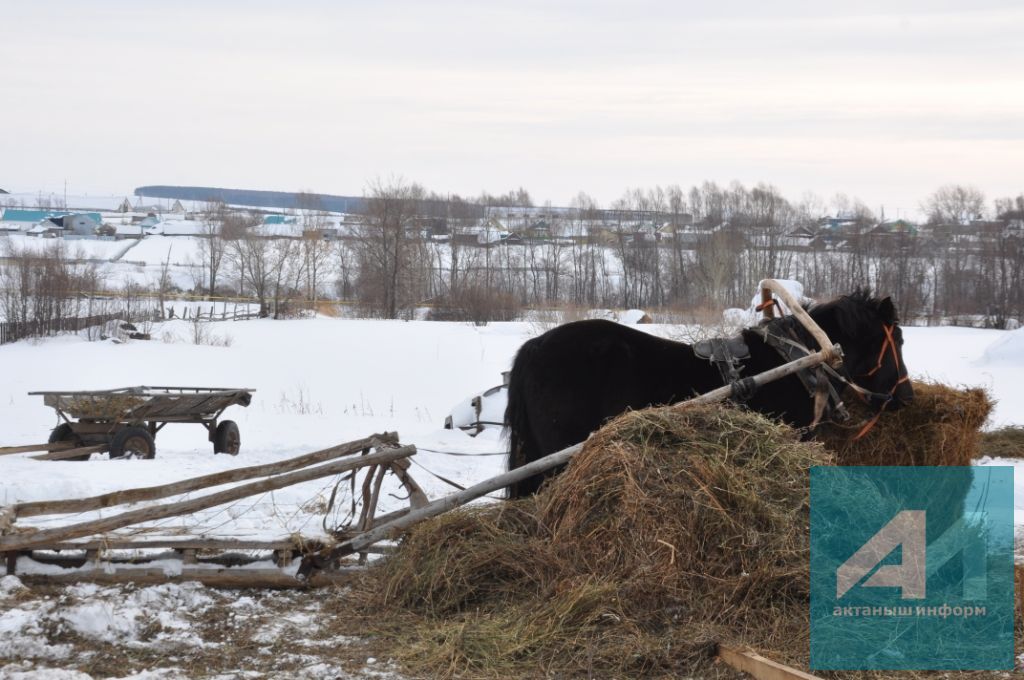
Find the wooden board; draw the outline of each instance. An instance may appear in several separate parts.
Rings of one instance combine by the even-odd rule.
[[[64,460],[84,456],[108,450],[109,446],[105,444],[94,445],[64,450],[54,451],[44,454],[30,457],[33,459],[43,461]]]
[[[52,443],[4,447],[0,447],[0,456],[23,453],[42,451],[60,451],[70,449],[74,444],[67,442],[56,442]]]
[[[109,585],[121,584],[154,585],[169,583],[199,582],[206,586],[220,588],[254,588],[277,589],[337,586],[348,583],[353,571],[319,572],[307,580],[300,581],[291,575],[275,569],[222,568],[218,569],[183,568],[180,573],[167,574],[163,569],[149,568],[126,568],[109,572],[103,569],[76,570],[61,574],[35,575],[18,575],[19,579],[28,586],[52,584],[69,584],[87,582]]]
[[[749,674],[757,680],[823,680],[817,676],[790,667],[763,657],[751,651],[747,651],[725,645],[719,645],[718,656],[730,666],[738,670]]]

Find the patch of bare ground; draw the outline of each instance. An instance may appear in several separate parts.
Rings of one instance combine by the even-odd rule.
[[[147,671],[154,677],[183,678],[399,678],[381,640],[363,637],[358,622],[345,608],[345,589],[291,590],[217,590],[194,584],[144,587],[40,586],[18,591],[0,602],[0,608],[13,624],[0,627],[0,678],[19,675],[42,678],[57,670],[82,673],[95,678],[120,678]],[[177,587],[188,591],[184,597],[176,597]]]

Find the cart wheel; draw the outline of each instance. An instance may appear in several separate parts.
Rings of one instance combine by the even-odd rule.
[[[84,445],[81,438],[73,432],[69,423],[62,423],[52,430],[48,440],[49,443],[68,442],[73,443],[76,447]],[[71,461],[87,461],[90,457],[90,453],[86,455],[65,459]]]
[[[110,442],[109,454],[111,459],[116,458],[128,457],[150,459],[154,458],[156,451],[154,438],[149,431],[141,427],[131,426],[118,430]]]
[[[234,421],[228,420],[223,420],[217,427],[214,436],[214,447],[215,453],[227,453],[233,455],[237,455],[240,450],[240,434],[238,426]]]

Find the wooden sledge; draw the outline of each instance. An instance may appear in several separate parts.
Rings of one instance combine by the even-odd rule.
[[[292,587],[304,585],[289,574],[278,570],[236,568],[240,565],[265,559],[242,554],[244,550],[268,554],[280,568],[288,566],[296,556],[323,550],[340,538],[369,530],[379,524],[427,504],[426,496],[408,472],[408,459],[417,450],[412,446],[400,446],[397,433],[383,433],[278,462],[235,469],[151,487],[121,490],[92,497],[26,502],[0,507],[0,553],[6,561],[7,573],[17,573],[18,557],[30,557],[40,562],[76,568],[66,573],[24,576],[30,582],[100,581],[105,583],[192,580],[224,587]],[[331,539],[296,536],[274,541],[194,536],[150,539],[120,536],[111,532],[156,520],[182,516],[304,482],[348,473],[366,475],[358,496],[360,509],[356,523]],[[21,518],[87,512],[140,502],[147,505],[103,517],[49,528],[20,527],[15,523]],[[385,475],[393,473],[408,493],[410,508],[377,518],[376,506]],[[168,570],[138,567],[146,562],[170,557],[180,560],[181,567]],[[227,484],[238,485],[202,496],[161,503],[157,501]],[[309,585],[333,583],[338,579],[329,574],[316,577]],[[360,554],[360,560],[380,548],[370,548]]]

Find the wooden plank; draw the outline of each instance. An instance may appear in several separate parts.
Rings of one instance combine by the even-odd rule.
[[[738,670],[749,674],[757,680],[823,680],[819,677],[771,660],[752,652],[724,645],[718,645],[718,656],[730,666]]]
[[[373,464],[383,464],[416,454],[414,446],[389,449],[365,456],[351,458],[268,478],[194,499],[159,505],[126,512],[106,518],[81,522],[63,527],[41,530],[30,533],[0,536],[0,551],[11,550],[25,550],[76,538],[104,533],[135,524],[187,514],[262,493],[313,480],[342,473]]]
[[[94,445],[53,452],[35,456],[31,456],[32,459],[43,461],[65,460],[108,450],[109,446],[106,444]]]
[[[60,451],[72,448],[75,444],[68,442],[56,442],[52,443],[7,447],[0,447],[0,456],[41,451]]]
[[[68,551],[73,550],[188,550],[269,550],[295,549],[300,545],[290,539],[285,539],[274,541],[223,539],[206,539],[202,538],[158,540],[138,540],[114,538],[76,542],[72,541],[58,542],[34,548],[38,550]]]
[[[398,435],[393,432],[372,435],[366,438],[274,463],[238,468],[158,486],[124,490],[81,499],[69,499],[18,503],[12,506],[15,517],[26,517],[50,514],[75,513],[96,510],[122,504],[161,499],[209,487],[296,470],[307,466],[359,452],[371,447],[397,443]]]
[[[52,584],[68,584],[89,582],[107,585],[121,584],[152,585],[172,583],[198,582],[210,587],[223,588],[251,588],[278,589],[318,587],[345,585],[350,581],[354,570],[335,572],[319,572],[307,581],[299,581],[289,574],[273,569],[223,568],[218,569],[200,568],[183,568],[180,573],[170,574],[159,568],[126,568],[109,572],[102,569],[85,569],[56,574],[25,574],[17,577],[28,586]]]

